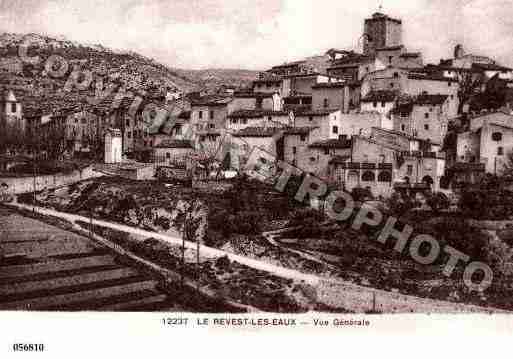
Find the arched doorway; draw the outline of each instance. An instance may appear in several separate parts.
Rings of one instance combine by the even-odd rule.
[[[392,176],[390,172],[388,171],[381,171],[378,176],[378,182],[387,182],[387,183],[392,181]]]
[[[367,182],[374,182],[375,180],[375,176],[374,172],[370,171],[365,171],[362,175],[362,181]]]
[[[434,183],[433,179],[432,178],[432,177],[427,175],[422,178],[422,183],[428,184],[430,188],[431,188]]]

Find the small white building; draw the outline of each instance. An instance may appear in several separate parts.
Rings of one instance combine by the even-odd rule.
[[[104,157],[105,162],[110,164],[115,163],[122,163],[122,135],[120,129],[111,129],[106,130],[105,141],[105,159]]]

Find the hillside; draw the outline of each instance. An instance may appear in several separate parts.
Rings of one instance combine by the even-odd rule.
[[[204,89],[211,90],[220,86],[247,86],[257,75],[256,71],[234,70],[190,70],[174,69],[151,59],[130,51],[122,51],[110,49],[98,44],[86,44],[34,34],[23,35],[19,34],[5,33],[0,35],[0,85],[8,85],[23,91],[37,103],[43,96],[67,102],[82,101],[87,96],[93,94],[93,86],[88,90],[70,94],[63,91],[64,85],[72,69],[78,67],[84,70],[90,70],[95,74],[95,78],[101,77],[104,82],[115,83],[135,92],[146,90],[158,91],[164,93],[168,91],[176,91],[187,92]],[[70,66],[67,74],[61,78],[53,78],[47,75],[44,66],[46,60],[52,55],[58,55],[66,59]],[[34,45],[29,50],[29,56],[40,56],[42,60],[36,65],[23,63],[18,56],[18,48],[28,37]]]

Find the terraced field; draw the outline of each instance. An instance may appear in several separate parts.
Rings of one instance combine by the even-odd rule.
[[[171,300],[168,295],[159,289],[159,283],[155,276],[144,272],[118,257],[107,249],[101,247],[88,238],[0,208],[0,310],[11,310],[80,311],[84,310],[105,311],[174,311],[183,309]]]

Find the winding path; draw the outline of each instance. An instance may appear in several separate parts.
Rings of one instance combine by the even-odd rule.
[[[334,307],[341,307],[356,312],[367,312],[373,308],[373,303],[376,303],[375,309],[384,313],[459,313],[463,312],[472,313],[497,313],[506,311],[493,308],[434,300],[369,288],[336,279],[328,279],[258,260],[239,255],[203,245],[199,246],[202,257],[215,258],[226,256],[231,260],[254,269],[263,271],[284,278],[303,282],[310,285],[316,289],[318,301]],[[103,220],[93,219],[92,224],[148,238],[156,238],[178,246],[182,246],[182,238],[175,236],[166,235]],[[17,208],[28,210],[34,210],[41,214],[61,218],[74,224],[78,221],[90,222],[90,218],[78,215],[58,211],[46,208],[36,207],[15,202],[8,205]],[[186,241],[185,247],[194,251],[197,247],[197,243]]]

